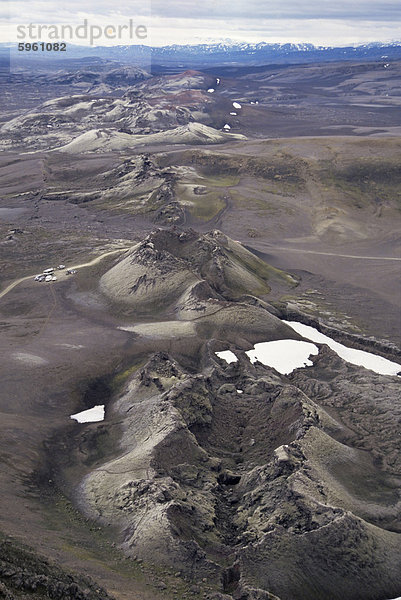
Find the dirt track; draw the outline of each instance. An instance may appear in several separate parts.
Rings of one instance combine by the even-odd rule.
[[[87,262],[75,265],[68,267],[70,269],[77,269],[92,266],[100,262],[104,258],[111,255],[128,250],[128,248],[123,248],[116,250],[107,252]],[[7,295],[9,292],[22,282],[30,280],[36,276],[33,274],[16,280],[8,285],[4,290],[0,292],[0,299]],[[65,280],[66,276],[64,272],[58,272],[58,278],[60,278],[60,275],[63,276],[61,280]],[[50,282],[53,284],[55,282]]]
[[[374,260],[397,261],[401,261],[401,257],[394,257],[372,256],[361,256],[355,255],[325,252],[310,250],[300,249],[288,247],[279,247],[275,246],[272,249],[280,251],[280,250],[301,253],[313,254],[317,255],[330,256],[341,258],[346,258],[366,260]]]

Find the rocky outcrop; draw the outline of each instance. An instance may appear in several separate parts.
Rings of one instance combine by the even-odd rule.
[[[389,359],[395,357],[399,359],[401,355],[399,347],[394,343],[381,339],[377,339],[373,336],[369,337],[358,335],[341,328],[338,324],[334,327],[329,326],[318,318],[315,318],[295,308],[292,303],[288,303],[285,307],[277,308],[275,314],[287,320],[294,320],[304,324],[314,327],[319,331],[327,335],[349,347],[369,351]]]
[[[55,600],[114,600],[105,591],[88,578],[70,574],[54,564],[39,556],[29,549],[21,547],[17,542],[11,539],[1,538],[0,543],[0,597],[6,600],[13,600],[17,598],[22,600],[46,597]]]
[[[291,275],[273,269],[217,230],[202,235],[194,231],[175,228],[154,231],[116,262],[100,279],[100,288],[116,321],[125,312],[130,316],[124,358],[113,374],[111,399],[93,388],[93,404],[106,404],[106,419],[101,424],[79,425],[48,443],[48,463],[35,481],[54,481],[71,498],[87,517],[107,529],[115,544],[148,572],[178,573],[194,596],[230,600],[319,600],[323,598],[352,600],[390,598],[399,596],[401,528],[399,437],[399,378],[380,375],[346,363],[322,344],[311,365],[284,376],[258,362],[251,364],[246,353],[255,342],[301,337],[279,319],[277,309],[255,294],[242,292],[245,287],[259,287],[267,299],[270,287],[296,285]],[[146,177],[153,167],[144,157],[137,165],[138,177]],[[215,353],[230,349],[237,361],[228,364]],[[133,164],[121,166],[123,179]]]
[[[253,342],[285,338],[300,339],[295,332],[280,321],[261,301],[258,305],[251,297],[245,297],[243,302],[232,302],[239,299],[245,289],[258,291],[267,294],[276,282],[292,288],[297,282],[288,274],[268,266],[238,243],[216,230],[204,235],[199,234],[192,230],[181,230],[173,228],[169,230],[157,230],[151,234],[124,258],[103,275],[100,281],[100,290],[112,302],[130,313],[146,315],[174,314],[179,320],[196,322],[199,335],[206,339],[215,338],[232,340],[241,337]]]
[[[394,527],[401,522],[392,462],[377,462],[377,456],[361,448],[362,431],[367,439],[379,410],[386,414],[383,384],[394,404],[396,378],[377,376],[361,368],[348,366],[324,348],[312,367],[296,371],[289,379],[258,363],[252,366],[240,349],[235,351],[240,361],[228,365],[214,355],[214,342],[209,342],[196,373],[187,372],[176,360],[164,353],[155,354],[132,379],[114,406],[115,418],[124,422],[120,455],[95,469],[84,478],[79,493],[81,505],[86,514],[102,523],[113,523],[121,531],[121,546],[128,555],[140,557],[144,561],[177,568],[191,578],[195,573],[221,590],[216,597],[239,600],[345,598],[355,600],[362,598],[393,597],[399,592],[400,538]],[[388,447],[383,439],[378,451],[387,460]],[[319,385],[314,377],[326,369]],[[353,408],[338,410],[340,406],[353,403]],[[350,386],[348,398],[344,395],[346,385]]]

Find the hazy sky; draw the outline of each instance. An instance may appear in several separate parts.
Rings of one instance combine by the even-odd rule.
[[[89,23],[103,28],[108,25],[117,28],[132,19],[135,26],[144,24],[148,29],[148,38],[141,43],[157,45],[177,43],[196,43],[218,41],[226,39],[255,42],[309,42],[317,44],[339,45],[375,41],[401,40],[401,0],[285,0],[75,0],[69,0],[63,3],[52,0],[0,0],[0,41],[17,41],[17,25],[40,24],[68,24],[75,27],[87,19]],[[124,33],[121,40],[107,39],[103,34],[98,44],[135,43],[135,38],[131,42]],[[88,43],[84,39],[75,43]]]

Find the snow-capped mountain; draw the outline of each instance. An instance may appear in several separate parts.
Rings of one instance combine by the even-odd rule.
[[[77,46],[67,42],[67,52],[62,56],[58,53],[33,53],[29,56],[17,52],[16,44],[11,50],[13,60],[24,59],[40,60],[81,59],[88,57],[130,63],[136,63],[143,66],[159,65],[169,67],[202,68],[221,65],[228,66],[280,64],[297,64],[317,62],[327,62],[349,60],[392,60],[401,59],[401,42],[383,43],[379,42],[345,47],[316,46],[308,43],[247,43],[228,40],[223,42],[192,45],[179,45],[175,44],[161,47],[151,47],[143,45],[130,45],[106,47],[97,47]],[[0,44],[0,58],[10,51],[9,44]]]
[[[247,64],[286,63],[320,62],[340,60],[376,60],[385,56],[390,59],[401,58],[401,42],[395,42],[390,44],[376,43],[344,47],[317,46],[307,43],[268,43],[262,42],[253,44],[229,42],[221,43],[178,46],[174,45],[157,48],[152,48],[152,58],[153,62],[168,60],[172,62],[179,61],[184,62],[193,60],[208,64],[222,64],[227,65],[238,62]]]

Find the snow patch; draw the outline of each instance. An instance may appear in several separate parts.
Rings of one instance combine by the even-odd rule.
[[[212,93],[216,90],[214,88],[210,88],[206,91],[209,93]]]
[[[224,351],[214,353],[220,358],[227,362],[229,364],[234,362],[238,362],[238,358],[236,356],[232,351],[228,350]]]
[[[295,369],[314,365],[308,358],[312,355],[317,355],[319,351],[317,347],[312,343],[293,340],[277,340],[275,341],[256,343],[254,349],[247,351],[246,354],[252,363],[258,361],[267,366],[274,368],[281,374],[289,374]]]
[[[401,372],[401,365],[369,352],[346,347],[346,346],[335,341],[328,336],[320,332],[314,328],[295,321],[283,321],[298,333],[304,337],[314,342],[326,344],[342,359],[350,363],[358,366],[362,366],[379,374],[388,375],[396,375]]]
[[[223,128],[226,130],[230,130],[231,129],[230,125],[226,123]]]
[[[241,109],[242,108],[241,104],[237,102],[233,102],[233,107],[237,109]]]
[[[90,409],[71,415],[70,418],[75,420],[80,423],[96,422],[103,421],[105,414],[104,405],[98,405]]]

